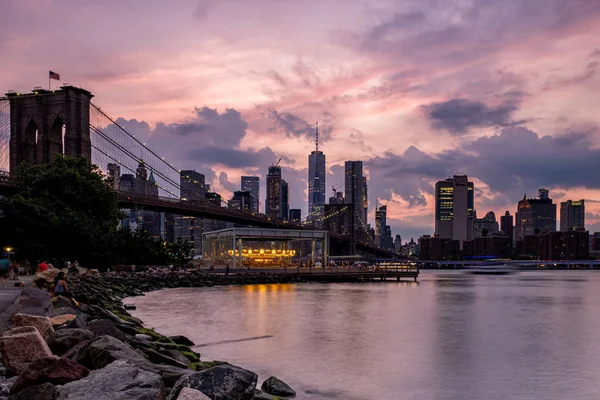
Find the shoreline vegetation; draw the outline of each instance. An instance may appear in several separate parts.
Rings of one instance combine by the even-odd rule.
[[[214,399],[266,400],[293,398],[296,391],[275,377],[267,377],[260,389],[256,388],[258,377],[256,373],[223,361],[209,361],[202,359],[201,354],[193,350],[194,343],[183,336],[165,336],[144,326],[143,322],[130,314],[121,300],[127,297],[139,296],[152,291],[169,288],[281,283],[296,283],[301,281],[297,276],[249,272],[226,275],[207,274],[197,270],[188,270],[184,272],[152,271],[135,273],[123,272],[101,272],[79,268],[79,274],[67,273],[66,278],[70,291],[79,304],[76,308],[67,297],[52,297],[48,290],[61,270],[54,269],[38,273],[34,278],[34,287],[26,287],[16,301],[12,318],[13,328],[3,332],[0,338],[0,354],[3,366],[0,370],[0,399],[19,400],[79,400],[100,398],[113,400],[191,400]]]

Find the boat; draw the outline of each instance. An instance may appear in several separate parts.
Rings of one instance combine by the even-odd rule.
[[[478,275],[506,275],[515,273],[519,270],[516,265],[502,264],[503,265],[483,266],[467,266],[463,268],[466,272],[471,274]]]

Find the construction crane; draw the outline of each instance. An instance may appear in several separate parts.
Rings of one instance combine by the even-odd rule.
[[[344,185],[343,183],[341,184],[337,185],[339,186],[332,185],[333,197],[335,198],[337,193],[337,189],[338,189]]]
[[[273,166],[278,166],[279,164],[282,159],[281,157],[280,157],[276,164]]]

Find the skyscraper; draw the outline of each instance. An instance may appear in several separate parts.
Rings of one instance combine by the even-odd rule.
[[[241,176],[241,191],[247,191],[251,193],[253,197],[253,208],[254,212],[259,213],[260,211],[259,206],[260,202],[259,197],[260,179],[256,176]]]
[[[367,221],[363,217],[364,212],[363,205],[363,197],[364,183],[362,167],[362,161],[345,161],[345,201],[349,204],[354,204],[355,224],[354,224],[356,228],[362,227],[366,228]]]
[[[288,183],[284,180],[282,178],[281,183],[281,213],[280,218],[284,220],[288,220],[289,218],[289,187]]]
[[[385,233],[385,229],[387,216],[387,205],[383,205],[376,209],[375,216],[375,244],[382,248],[383,237]]]
[[[109,185],[112,190],[119,191],[120,189],[120,167],[121,166],[116,163],[108,163],[107,167],[108,173],[107,177],[109,184]]]
[[[268,166],[268,173],[266,181],[266,185],[265,214],[272,218],[281,218],[281,183],[282,179],[281,174],[281,167],[276,165]]]
[[[191,201],[205,198],[206,189],[205,186],[205,175],[194,170],[181,170],[180,173],[181,201]]]
[[[462,243],[473,238],[474,184],[468,181],[467,175],[455,175],[454,177],[436,183],[435,192],[435,202],[436,206],[435,219],[435,235],[441,238],[448,238],[460,241],[460,247],[462,250]]]
[[[584,200],[574,201],[568,200],[565,202],[561,202],[560,217],[560,231],[567,231],[572,230],[585,229],[585,204]]]
[[[523,237],[534,234],[533,211],[530,203],[525,193],[523,199],[518,202],[518,208],[516,214],[516,219],[515,224],[516,230],[516,234],[515,241],[521,241],[525,238]]]
[[[538,192],[538,199],[528,199],[532,209],[533,225],[534,233],[552,232],[556,231],[556,203],[555,205],[550,197],[549,199],[549,190],[541,188]]]
[[[308,183],[308,206],[309,220],[312,221],[320,220],[323,215],[323,204],[325,204],[325,193],[326,177],[325,170],[326,158],[323,152],[319,151],[318,144],[318,123],[315,130],[315,142],[316,146],[309,156]]]
[[[233,196],[229,203],[229,208],[236,209],[252,213],[254,211],[254,199],[250,191],[235,191]]]
[[[510,242],[512,247],[513,243],[513,217],[510,213],[509,211],[506,211],[504,215],[500,217],[501,222],[500,225],[501,230],[504,235],[509,237]]]
[[[193,246],[193,254],[198,255],[202,253],[202,234],[204,231],[204,223],[203,219],[190,216],[174,215],[174,235],[175,239],[181,237],[182,240],[187,241]],[[181,201],[186,201],[193,202],[206,197],[205,175],[193,170],[180,170]]]
[[[362,209],[363,213],[362,215],[362,219],[366,224],[368,220],[368,192],[367,177],[363,175],[363,179],[362,200]]]
[[[302,218],[301,215],[301,209],[290,209],[289,212],[289,220],[292,222],[300,223]]]

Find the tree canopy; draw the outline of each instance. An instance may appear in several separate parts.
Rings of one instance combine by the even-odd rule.
[[[162,264],[189,257],[189,251],[183,258],[180,243],[178,247],[169,248],[161,242],[152,239],[147,232],[118,229],[122,215],[115,193],[110,189],[98,167],[89,164],[87,160],[58,156],[52,163],[40,165],[20,165],[15,177],[16,191],[0,201],[0,205],[3,215],[0,220],[1,240],[3,245],[14,247],[16,259],[80,260],[81,265],[104,268],[112,264]]]

